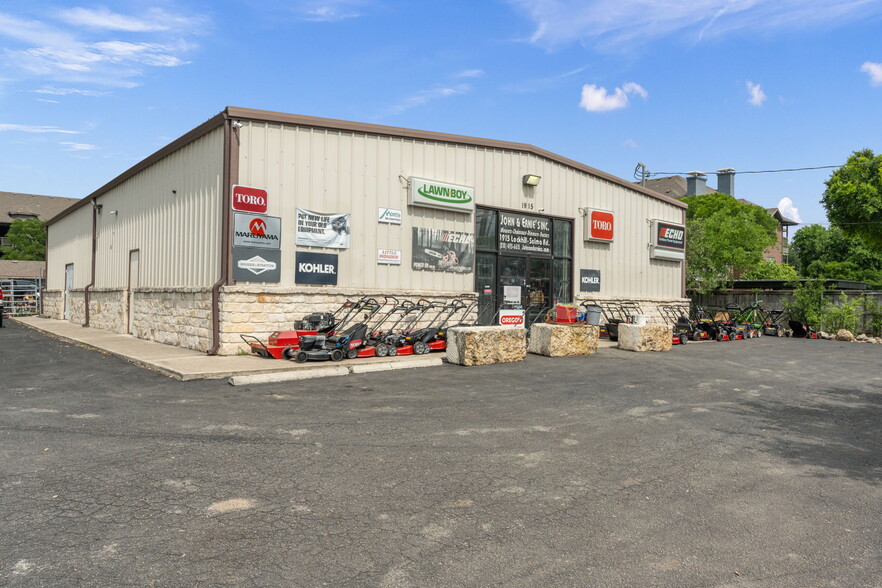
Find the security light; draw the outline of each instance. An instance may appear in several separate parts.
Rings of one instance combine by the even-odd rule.
[[[540,176],[531,174],[523,175],[523,184],[529,186],[538,186],[541,178]]]

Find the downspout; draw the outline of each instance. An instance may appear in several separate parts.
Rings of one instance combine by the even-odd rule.
[[[687,260],[685,254],[685,238],[686,216],[686,209],[682,209],[682,222],[684,229],[684,258],[681,265],[681,297],[686,299],[687,295],[687,291],[686,268]]]
[[[92,218],[92,228],[91,243],[92,247],[91,256],[91,282],[84,288],[85,320],[83,327],[90,327],[90,292],[95,283],[96,277],[97,240],[97,218],[100,205],[93,199],[92,203],[93,207]]]
[[[225,110],[224,115],[223,162],[222,195],[222,204],[220,266],[220,277],[212,288],[211,312],[213,344],[207,352],[208,355],[217,355],[221,344],[220,337],[220,288],[229,283],[231,256],[230,246],[231,234],[231,205],[232,175],[231,165],[232,161],[232,143],[234,135],[231,125],[232,121]]]

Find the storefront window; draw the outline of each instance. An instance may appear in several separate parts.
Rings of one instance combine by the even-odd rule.
[[[496,250],[497,229],[498,215],[496,211],[478,208],[476,212],[476,233],[477,249],[482,250]]]
[[[568,259],[554,259],[554,268],[555,298],[558,303],[566,303],[571,302],[571,298],[572,286],[571,282],[572,270],[572,262]]]
[[[553,255],[556,257],[571,257],[572,245],[571,227],[572,222],[564,220],[553,220]]]

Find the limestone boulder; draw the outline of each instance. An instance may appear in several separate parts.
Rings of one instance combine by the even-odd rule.
[[[526,355],[526,330],[522,328],[495,326],[485,326],[483,327],[455,327],[448,330],[447,335],[447,359],[450,363],[467,366],[484,365],[522,361]]]
[[[636,351],[669,351],[672,347],[673,328],[669,325],[654,324],[640,325],[621,323],[618,326],[618,347],[625,350]]]
[[[849,331],[845,329],[841,329],[836,332],[835,339],[837,341],[846,341],[851,342],[855,341],[854,335]]]
[[[857,335],[855,339],[858,342],[868,342],[870,339],[867,335],[862,333],[862,334]]]
[[[535,323],[531,328],[528,352],[551,357],[576,356],[593,354],[597,351],[599,336],[599,327],[585,324],[563,325],[540,323]]]

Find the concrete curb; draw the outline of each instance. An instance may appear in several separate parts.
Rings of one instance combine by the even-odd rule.
[[[350,374],[362,374],[423,367],[433,367],[443,365],[443,358],[439,356],[406,361],[388,362],[376,362],[346,366],[331,366],[319,368],[306,368],[292,371],[235,376],[229,378],[228,383],[233,386],[239,386],[302,380],[307,379],[349,375]]]

